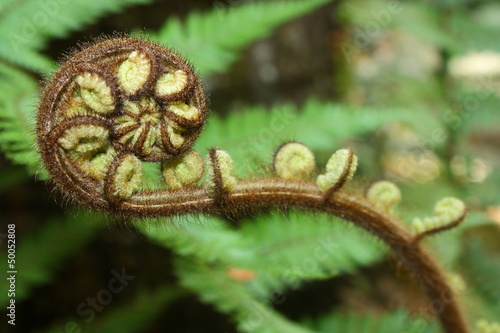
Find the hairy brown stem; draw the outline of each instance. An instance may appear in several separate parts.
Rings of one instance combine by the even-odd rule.
[[[450,287],[435,261],[419,244],[419,240],[428,235],[451,228],[463,219],[466,210],[454,220],[414,236],[409,234],[397,219],[377,208],[364,198],[345,193],[341,189],[351,178],[356,168],[357,158],[353,151],[341,149],[332,156],[327,164],[326,173],[318,177],[316,183],[296,180],[309,177],[315,167],[314,156],[306,147],[298,143],[291,143],[281,146],[275,157],[275,173],[282,179],[260,179],[237,182],[231,174],[232,160],[229,154],[219,149],[210,150],[209,165],[205,187],[196,186],[204,171],[203,160],[191,149],[204,124],[208,113],[200,82],[186,61],[164,48],[148,41],[126,38],[104,39],[72,55],[45,86],[39,106],[37,126],[37,135],[40,154],[55,183],[67,196],[96,210],[128,217],[150,217],[177,216],[185,214],[211,214],[232,217],[266,208],[298,208],[321,211],[349,220],[370,232],[388,244],[423,286],[429,296],[431,312],[439,317],[446,333],[468,333],[463,315]],[[154,163],[163,176],[166,190],[141,191],[145,162]],[[450,205],[449,200],[437,209],[440,214]],[[432,222],[443,222],[441,216]],[[445,211],[444,220],[451,215]]]
[[[238,210],[249,211],[267,207],[286,208],[301,208],[325,212],[345,219],[366,230],[387,243],[402,262],[424,288],[429,298],[429,311],[438,317],[446,333],[464,333],[469,332],[462,310],[445,276],[433,258],[418,242],[414,242],[413,236],[403,228],[402,222],[376,208],[364,198],[343,192],[337,193],[324,200],[324,194],[315,185],[306,182],[274,179],[261,179],[256,180],[240,182],[232,192],[226,195],[224,207],[218,206],[216,200],[201,188],[183,189],[181,196],[165,192],[161,194],[155,193],[154,199],[145,193],[136,195],[131,201],[122,203],[119,208],[121,212],[144,216],[169,216],[187,213],[233,214]],[[167,200],[176,197],[175,201]]]

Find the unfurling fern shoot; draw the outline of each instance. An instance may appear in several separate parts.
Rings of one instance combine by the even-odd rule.
[[[370,232],[389,245],[423,287],[431,302],[441,304],[435,312],[447,333],[468,333],[463,313],[444,274],[434,260],[420,244],[421,238],[458,224],[465,216],[465,206],[455,199],[448,199],[436,209],[438,225],[414,235],[392,214],[392,208],[400,199],[400,192],[393,184],[381,183],[368,191],[368,199],[346,192],[345,187],[355,173],[358,159],[353,150],[340,148],[328,161],[325,172],[317,177],[314,155],[305,145],[295,142],[284,144],[278,149],[274,159],[274,175],[264,178],[241,180],[235,176],[233,161],[230,154],[221,149],[210,149],[204,164],[199,154],[191,149],[206,120],[207,110],[202,88],[194,72],[183,59],[164,48],[147,41],[127,38],[117,38],[99,42],[73,55],[55,74],[45,87],[39,107],[37,130],[38,145],[45,165],[60,190],[77,201],[94,209],[127,217],[157,217],[187,214],[215,214],[229,217],[266,208],[292,208],[320,211],[343,218]],[[155,163],[164,183],[163,189],[142,190],[144,163]],[[204,173],[206,180],[204,184],[198,184]]]
[[[110,211],[120,202],[129,200],[137,191],[142,180],[142,162],[161,162],[166,181],[171,188],[180,188],[179,184],[196,183],[201,177],[203,166],[200,157],[190,149],[205,123],[206,105],[201,87],[193,71],[184,60],[167,50],[147,41],[123,38],[107,40],[77,53],[59,69],[44,90],[38,116],[38,141],[42,157],[56,184],[75,199],[98,209]]]

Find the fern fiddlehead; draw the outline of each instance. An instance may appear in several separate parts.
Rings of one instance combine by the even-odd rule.
[[[171,188],[179,187],[171,173],[175,159],[181,157],[199,172],[190,173],[187,183],[196,182],[201,176],[202,166],[201,159],[190,149],[202,129],[206,114],[206,107],[202,89],[193,71],[183,59],[165,49],[147,41],[131,39],[110,39],[76,54],[59,69],[44,90],[38,118],[38,141],[41,154],[47,168],[59,186],[77,200],[102,210],[113,210],[117,203],[130,199],[137,190],[142,180],[142,161],[153,162],[163,162],[164,173]]]
[[[384,184],[373,187],[368,193],[368,199],[348,193],[343,190],[345,184],[352,178],[357,166],[357,157],[352,150],[342,149],[333,154],[326,167],[326,172],[313,179],[316,167],[313,154],[305,145],[293,142],[282,145],[275,154],[274,165],[275,175],[264,179],[238,180],[233,174],[233,164],[230,154],[220,149],[211,149],[207,157],[206,181],[204,185],[197,185],[204,172],[203,160],[191,147],[201,131],[207,114],[202,88],[194,72],[184,60],[165,49],[150,42],[135,39],[119,38],[100,42],[73,55],[55,74],[44,89],[38,113],[37,136],[40,152],[47,169],[60,189],[75,200],[95,209],[124,216],[141,217],[173,216],[192,213],[219,214],[228,216],[269,207],[292,207],[322,211],[344,218],[367,230],[388,244],[423,286],[430,299],[430,304],[438,304],[433,311],[439,318],[447,333],[468,333],[464,316],[443,272],[419,242],[422,238],[458,224],[465,216],[465,207],[450,199],[435,209],[437,217],[432,218],[425,229],[418,229],[415,235],[408,232],[390,210],[400,199],[400,192],[391,185]],[[146,162],[157,163],[167,190],[142,190],[143,166]]]

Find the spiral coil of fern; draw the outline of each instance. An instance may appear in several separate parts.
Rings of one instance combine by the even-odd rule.
[[[76,200],[101,210],[112,210],[119,202],[128,200],[136,193],[142,178],[141,161],[168,163],[190,151],[205,122],[206,106],[201,86],[193,71],[183,59],[167,50],[147,41],[134,39],[109,39],[86,49],[74,55],[59,69],[45,88],[39,109],[37,126],[39,147],[44,163],[58,186]]]
[[[313,153],[300,143],[289,143],[281,146],[275,157],[275,176],[264,179],[238,180],[233,174],[233,163],[229,154],[219,149],[212,149],[208,154],[205,186],[197,185],[204,172],[202,159],[191,147],[201,131],[207,114],[206,104],[201,86],[194,72],[185,61],[168,50],[147,41],[127,38],[107,39],[73,55],[55,74],[44,89],[39,108],[37,127],[38,144],[44,164],[61,191],[77,201],[94,209],[123,216],[142,217],[174,216],[184,214],[221,214],[229,217],[239,213],[271,207],[285,208],[292,207],[321,211],[347,219],[370,232],[388,244],[421,284],[429,297],[430,303],[442,305],[433,311],[447,333],[468,333],[463,313],[444,274],[434,260],[420,244],[420,239],[448,228],[440,227],[414,235],[406,230],[401,222],[390,213],[390,208],[399,200],[399,196],[390,185],[369,193],[369,200],[343,191],[356,170],[357,158],[353,151],[344,149],[335,152],[326,167],[326,172],[312,181],[315,164]],[[155,162],[163,175],[167,190],[141,190],[142,162]],[[456,225],[465,218],[465,205],[448,205],[455,210],[451,213],[439,211],[439,218],[451,226]]]

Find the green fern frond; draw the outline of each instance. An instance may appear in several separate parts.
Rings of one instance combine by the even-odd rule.
[[[382,258],[386,252],[386,248],[373,238],[351,225],[345,225],[339,220],[333,220],[324,215],[300,214],[291,214],[286,220],[278,214],[254,218],[251,223],[242,222],[241,230],[234,230],[224,223],[213,218],[203,218],[203,223],[192,223],[177,227],[137,225],[154,243],[174,249],[178,255],[195,257],[200,262],[238,269],[248,270],[257,276],[247,286],[259,299],[268,299],[275,293],[280,292],[290,287],[297,287],[304,281],[308,280],[328,278],[344,273],[352,273],[359,267],[371,264]]]
[[[250,285],[260,297],[269,298],[275,293],[283,291],[286,287],[297,287],[301,281],[329,278],[345,273],[352,273],[362,266],[366,266],[382,259],[388,249],[371,236],[352,225],[343,223],[340,219],[336,219],[320,214],[314,216],[305,214],[293,213],[284,221],[283,217],[276,214],[253,219],[251,223],[243,224],[241,231],[254,252],[254,259],[249,262],[240,261],[240,267],[249,268],[257,273],[257,277]]]
[[[182,256],[191,256],[208,263],[222,262],[227,264],[242,261],[240,260],[248,261],[253,255],[252,251],[246,247],[241,233],[231,229],[228,224],[213,217],[190,217],[186,223],[181,223],[177,225],[158,223],[154,223],[145,224],[138,221],[136,227],[152,241],[158,245],[174,249],[176,253]]]
[[[0,63],[0,148],[7,157],[17,164],[26,166],[30,173],[34,173],[40,171],[38,176],[45,177],[45,173],[42,171],[41,162],[34,148],[36,144],[34,132],[35,124],[36,100],[38,87],[36,81],[26,74],[18,70]]]
[[[0,56],[10,62],[35,71],[52,71],[55,64],[47,58],[38,53],[44,46],[47,40],[55,37],[60,38],[66,36],[69,32],[78,30],[83,26],[93,22],[98,18],[110,12],[116,12],[127,6],[148,3],[153,0],[113,0],[91,1],[84,0],[66,1],[43,1],[27,0],[8,3],[0,8]]]
[[[332,332],[353,333],[391,332],[412,333],[436,333],[440,332],[439,327],[435,321],[425,318],[412,318],[404,310],[400,310],[379,315],[355,313],[337,313],[324,317],[319,320],[305,320],[309,327],[313,327],[320,332],[328,333]]]
[[[229,277],[224,267],[217,267],[198,262],[192,262],[187,258],[177,260],[176,264],[177,274],[185,287],[196,292],[200,297],[202,301],[213,305],[221,312],[231,315],[237,323],[240,332],[255,333],[312,333],[309,330],[302,328],[286,319],[266,304],[255,299],[248,290],[243,283],[234,280]]]
[[[244,3],[235,7],[220,5],[208,13],[193,13],[182,23],[178,18],[171,18],[153,38],[174,48],[185,54],[196,67],[201,75],[205,76],[212,73],[224,71],[237,57],[240,50],[252,42],[267,35],[276,27],[290,20],[305,14],[328,2],[330,0],[300,0],[298,1],[265,1]]]
[[[47,222],[42,229],[32,234],[17,239],[16,248],[16,265],[19,269],[19,273],[16,276],[16,301],[20,301],[29,296],[31,289],[37,286],[50,282],[57,266],[66,258],[79,249],[88,241],[89,241],[98,227],[99,221],[88,222],[92,220],[87,213],[82,215],[64,220],[56,219]],[[4,305],[10,300],[5,292],[0,295],[0,304]],[[8,271],[7,266],[7,260],[0,261],[0,269],[5,272]]]

